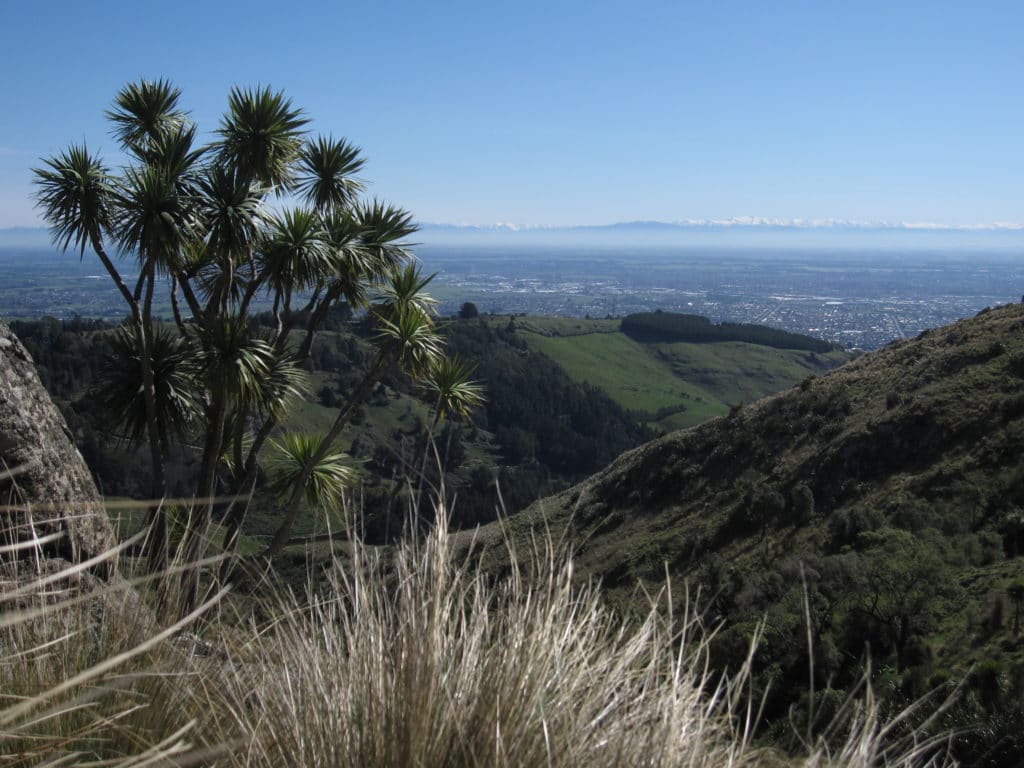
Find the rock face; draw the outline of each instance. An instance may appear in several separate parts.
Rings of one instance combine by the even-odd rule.
[[[88,559],[116,545],[114,534],[87,466],[72,441],[64,419],[41,384],[29,354],[6,325],[0,321],[0,504],[15,510],[0,512],[0,545],[23,542],[55,533],[64,534],[57,540],[18,552],[24,557],[34,556],[74,563]]]

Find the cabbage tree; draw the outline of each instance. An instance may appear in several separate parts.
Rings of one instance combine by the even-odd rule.
[[[164,460],[171,436],[197,449],[200,459],[193,506],[182,547],[187,562],[198,563],[204,556],[217,493],[248,495],[258,480],[262,453],[291,405],[307,389],[302,364],[309,358],[319,326],[339,302],[368,313],[376,331],[374,364],[353,390],[322,439],[274,438],[277,484],[286,483],[279,527],[264,555],[272,558],[286,545],[299,508],[313,488],[337,488],[351,477],[337,468],[335,440],[382,377],[396,365],[418,379],[437,371],[444,354],[426,288],[429,281],[413,263],[407,240],[416,230],[409,213],[388,203],[363,198],[363,152],[348,140],[308,134],[309,118],[282,93],[268,87],[232,89],[224,116],[204,145],[173,84],[162,80],[132,83],[120,90],[107,114],[123,165],[115,171],[86,146],[73,146],[47,159],[36,172],[37,202],[60,248],[95,252],[126,304],[131,318],[114,342],[120,370],[108,377],[106,399],[127,440],[149,443],[154,503],[164,496]],[[234,502],[225,516],[225,549],[233,553],[249,503]],[[157,515],[151,540],[150,566],[157,571],[166,565],[166,520]],[[255,301],[269,302],[276,320],[271,331],[260,334],[251,320]],[[186,572],[186,610],[197,597],[198,573]],[[170,304],[171,318],[157,319],[155,307]]]

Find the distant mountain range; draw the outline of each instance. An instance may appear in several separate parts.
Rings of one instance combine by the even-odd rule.
[[[859,230],[961,231],[970,232],[995,231],[1024,231],[1024,224],[1015,222],[998,222],[975,224],[948,224],[929,222],[908,222],[862,221],[843,219],[790,219],[744,216],[721,219],[687,219],[672,221],[641,220],[606,224],[571,225],[518,225],[501,222],[485,225],[420,222],[422,231],[507,232],[538,231],[559,232],[618,230],[666,231],[681,230],[749,229],[790,230],[824,229],[829,230]]]
[[[506,223],[479,225],[421,222],[417,240],[427,246],[532,246],[617,248],[728,247],[782,249],[828,249],[961,251],[1024,251],[1024,224],[1008,222],[951,225],[923,222],[870,222],[836,219],[783,219],[756,217],[737,217],[726,219],[692,219],[669,222],[646,220],[605,224],[566,226],[522,226]]]
[[[486,225],[421,222],[416,240],[425,245],[566,245],[579,244],[603,246],[642,245],[664,246],[681,245],[725,245],[787,247],[793,246],[912,247],[942,248],[973,247],[1021,248],[1024,223],[1000,222],[973,224],[947,224],[924,222],[861,221],[841,219],[789,219],[758,217],[735,217],[724,219],[687,219],[675,221],[642,220],[604,224],[555,226],[514,224],[501,222]],[[50,245],[49,230],[43,227],[0,228],[0,248],[41,248]]]

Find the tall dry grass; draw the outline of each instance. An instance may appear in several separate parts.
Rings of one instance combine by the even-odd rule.
[[[233,665],[227,686],[208,691],[211,717],[202,730],[228,740],[242,735],[250,750],[234,755],[231,765],[376,766],[573,766],[592,765],[709,766],[753,764],[757,756],[737,715],[742,707],[743,674],[728,681],[714,677],[704,664],[704,646],[688,621],[680,633],[655,609],[637,624],[622,621],[602,607],[597,589],[573,587],[571,561],[559,559],[550,545],[531,553],[531,579],[514,566],[509,577],[494,582],[467,562],[454,564],[445,525],[436,525],[424,541],[409,541],[393,552],[378,552],[356,545],[347,564],[330,568],[327,589],[307,608],[284,602],[273,627],[252,634],[244,656],[274,662]]]
[[[80,565],[46,558],[41,546],[54,543],[60,534],[52,534],[44,539],[29,537],[27,542],[0,545],[0,766],[112,765],[119,766],[193,765],[211,756],[210,750],[196,750],[190,733],[196,724],[190,708],[180,706],[182,692],[201,671],[174,639],[221,599],[217,595],[184,620],[165,627],[139,595],[152,585],[153,578],[125,580],[117,567],[120,554],[137,541],[131,540]],[[93,574],[98,570],[106,575],[102,579]]]
[[[758,704],[750,699],[746,667],[725,678],[707,667],[707,638],[690,616],[668,616],[655,598],[641,619],[623,619],[605,609],[597,586],[573,584],[571,560],[544,539],[526,553],[512,553],[513,568],[502,577],[488,576],[469,558],[456,559],[444,525],[436,525],[428,535],[385,550],[352,543],[344,561],[335,561],[313,600],[300,600],[281,592],[258,611],[270,620],[222,618],[207,623],[200,642],[182,632],[186,625],[150,626],[141,638],[131,631],[131,618],[109,608],[98,612],[89,596],[69,594],[31,604],[7,598],[0,623],[0,765],[404,766],[693,766],[798,765],[815,766],[939,766],[946,761],[935,745],[890,739],[871,697],[851,701],[826,741],[808,743],[804,755],[789,757],[753,746],[752,728]]]

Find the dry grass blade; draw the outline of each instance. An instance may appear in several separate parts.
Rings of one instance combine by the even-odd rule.
[[[21,681],[0,706],[0,748],[18,745],[0,765],[80,765],[144,768],[214,764],[231,768],[289,765],[331,768],[342,766],[622,766],[736,768],[780,762],[810,768],[888,766],[910,768],[948,764],[936,740],[902,735],[903,720],[884,722],[868,687],[849,701],[825,735],[792,758],[754,746],[761,702],[752,695],[751,672],[756,636],[745,664],[726,677],[710,666],[710,639],[694,612],[672,615],[671,585],[648,597],[648,611],[627,619],[606,608],[597,585],[577,583],[565,544],[541,532],[520,553],[508,544],[507,568],[499,575],[485,571],[472,553],[458,557],[446,532],[443,503],[437,502],[438,524],[394,548],[373,548],[352,537],[308,602],[280,589],[256,610],[262,621],[228,612],[196,629],[195,619],[225,597],[224,590],[179,622],[160,630],[151,625],[142,641],[111,641],[91,627],[94,595],[78,594],[16,611],[0,618],[0,646],[14,651],[0,656],[0,675]],[[176,563],[171,572],[215,566],[220,556],[194,564]],[[83,622],[64,626],[55,617],[71,614]],[[76,565],[61,577],[82,572]]]
[[[133,510],[152,508],[163,506],[190,506],[210,503],[217,504],[225,504],[248,499],[247,495],[150,499],[134,499],[108,500],[90,502],[82,501],[74,503],[75,509],[110,511],[122,509]],[[0,505],[0,512],[13,513],[30,511],[67,512],[68,502],[33,502],[29,504],[12,504]],[[78,519],[86,519],[89,515],[78,515]],[[75,516],[68,515],[69,519],[75,519]]]
[[[70,565],[58,572],[34,580],[19,587],[7,590],[0,596],[0,601],[6,602],[31,595],[38,594],[44,587],[74,578],[77,575],[90,571],[103,563],[116,560],[121,553],[138,543],[144,538],[145,532],[141,532],[118,545],[84,561]]]
[[[31,549],[37,549],[45,545],[59,540],[65,537],[66,533],[63,531],[59,531],[40,537],[35,537],[31,540],[19,542],[14,544],[0,546],[0,555],[8,555]]]
[[[95,602],[96,594],[84,593],[31,609],[23,609],[16,611],[9,611],[0,616],[0,629],[32,621],[50,614],[59,613],[83,604]],[[169,577],[190,570],[219,564],[225,559],[225,555],[213,555],[190,565],[174,564],[159,573],[140,576],[126,580],[125,585],[132,588],[142,587],[153,582],[164,581]]]
[[[8,728],[43,703],[85,684],[124,664],[131,659],[146,652],[191,624],[218,603],[229,590],[225,587],[212,598],[174,624],[129,650],[105,659],[76,675],[22,703],[8,708],[0,713],[0,726]]]

